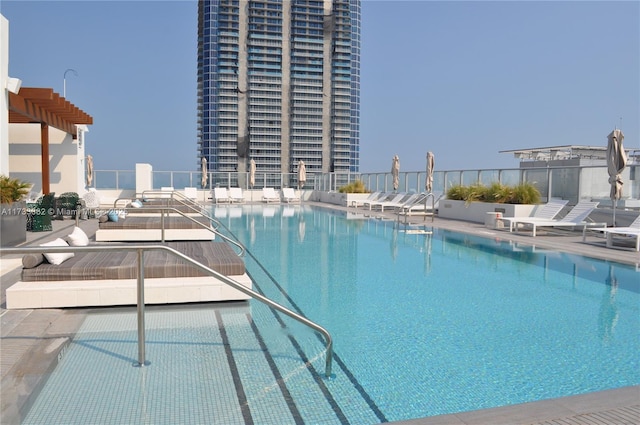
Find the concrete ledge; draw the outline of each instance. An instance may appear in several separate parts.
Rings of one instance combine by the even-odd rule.
[[[95,234],[95,239],[97,242],[118,241],[161,241],[161,229],[98,229]],[[184,240],[215,240],[215,233],[206,229],[165,229],[165,241]]]
[[[75,307],[130,305],[137,305],[137,279],[122,279],[120,280],[58,281],[49,281],[33,282],[19,281],[6,290],[6,303],[7,309],[29,309]],[[219,301],[248,300],[250,297],[213,277],[205,277],[173,278],[155,278],[145,279],[145,304],[162,304]],[[252,288],[252,282],[249,276],[246,274],[228,277],[248,288]]]

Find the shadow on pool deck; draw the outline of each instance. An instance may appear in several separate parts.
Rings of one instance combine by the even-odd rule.
[[[56,366],[59,353],[64,349],[83,321],[89,309],[6,310],[6,289],[20,278],[21,257],[0,257],[1,271],[1,357],[0,368],[2,382],[0,424],[19,424],[23,413],[28,410],[30,395],[39,391],[45,380],[46,375]],[[406,425],[458,425],[462,424],[495,425],[535,425],[550,424],[579,425],[596,424],[605,425],[640,424],[640,386],[629,387],[574,396],[482,410],[408,420],[396,423]],[[581,234],[570,232],[540,234],[534,238],[527,235],[489,229],[480,224],[436,218],[433,223],[430,218],[412,217],[410,223],[464,232],[481,236],[504,239],[528,245],[636,265],[640,270],[640,254],[625,248],[606,248],[603,238],[590,234],[584,243]],[[38,233],[28,232],[27,245],[37,244],[68,235],[75,224],[73,220],[53,221],[54,231]],[[80,220],[80,227],[92,238],[98,226],[96,220]],[[392,214],[382,214],[379,219],[396,219]],[[335,209],[346,211],[346,207],[330,206]],[[327,204],[309,203],[307,204],[327,207]]]

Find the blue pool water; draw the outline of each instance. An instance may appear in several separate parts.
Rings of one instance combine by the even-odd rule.
[[[279,282],[304,315],[326,327],[336,339],[336,352],[390,420],[395,420],[518,403],[625,386],[640,383],[640,274],[629,267],[556,252],[541,252],[495,240],[436,230],[434,235],[408,234],[389,221],[348,219],[343,214],[297,208],[295,216],[269,218],[254,214],[228,221],[232,229]],[[273,288],[266,295],[279,300],[279,292]]]
[[[289,319],[278,319],[270,309],[255,301],[215,308],[211,306],[149,307],[147,317],[147,369],[129,366],[137,357],[135,309],[104,309],[88,317],[26,416],[24,424],[149,423],[370,424],[512,404],[640,384],[640,274],[633,267],[446,231],[434,230],[432,235],[407,232],[388,221],[364,220],[330,211],[299,206],[247,206],[216,210],[216,214],[248,248],[247,267],[256,282],[255,289],[312,319],[330,331],[335,341],[334,380],[324,380],[324,345],[316,334]],[[267,268],[268,274],[255,263],[256,258]]]

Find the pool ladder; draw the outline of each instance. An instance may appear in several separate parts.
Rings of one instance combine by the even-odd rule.
[[[427,210],[427,202],[430,197],[432,201],[431,210],[432,223],[434,221],[435,213],[435,201],[436,203],[435,195],[432,191],[427,193],[421,193],[413,202],[404,204],[398,209],[397,214],[397,218],[398,224],[400,221],[400,217],[404,212],[405,219],[404,224],[407,225],[408,221],[408,217],[412,207],[424,203],[424,219],[426,222]]]

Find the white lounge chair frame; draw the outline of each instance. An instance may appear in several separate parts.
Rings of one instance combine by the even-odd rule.
[[[223,187],[216,187],[212,190],[214,190],[214,201],[216,204],[225,203],[230,203],[230,198],[227,189]]]
[[[263,188],[262,193],[262,200],[267,203],[269,203],[273,202],[278,203],[280,202],[280,198],[273,188]]]
[[[636,252],[640,251],[640,215],[628,226],[624,227],[598,228],[592,230],[603,232],[606,236],[606,245],[608,248],[612,248],[614,243],[614,236],[618,236],[635,238],[635,250]]]
[[[228,189],[228,193],[229,201],[232,203],[244,203],[245,201],[243,193],[241,188],[239,187],[232,187]]]
[[[583,231],[583,241],[586,237],[585,232],[588,227],[606,227],[606,223],[587,222],[586,219],[597,206],[600,202],[581,201],[573,207],[566,216],[559,220],[537,220],[524,217],[513,221],[513,225],[516,231],[520,225],[530,226],[532,229],[532,237],[536,237],[537,228],[542,227],[582,227]]]
[[[528,222],[535,221],[539,221],[544,222],[555,219],[555,218],[566,205],[569,200],[555,199],[551,199],[545,204],[537,207],[533,215],[525,218]],[[513,223],[524,218],[522,217],[502,217],[500,220],[509,224],[509,232],[513,232]]]
[[[359,200],[354,200],[351,202],[351,206],[354,207],[362,206],[366,202],[370,202],[374,201],[379,200],[379,198],[383,196],[383,192],[378,191],[376,192],[372,192],[367,198]]]
[[[300,202],[301,200],[300,196],[296,194],[294,189],[292,188],[283,188],[282,191],[282,196],[283,198],[287,203]]]
[[[408,194],[404,193],[398,193],[394,196],[392,195],[383,200],[379,201],[373,201],[365,202],[364,205],[366,207],[371,211],[375,207],[380,207],[380,209],[383,213],[385,206],[395,206]],[[394,198],[389,199],[392,196]]]

